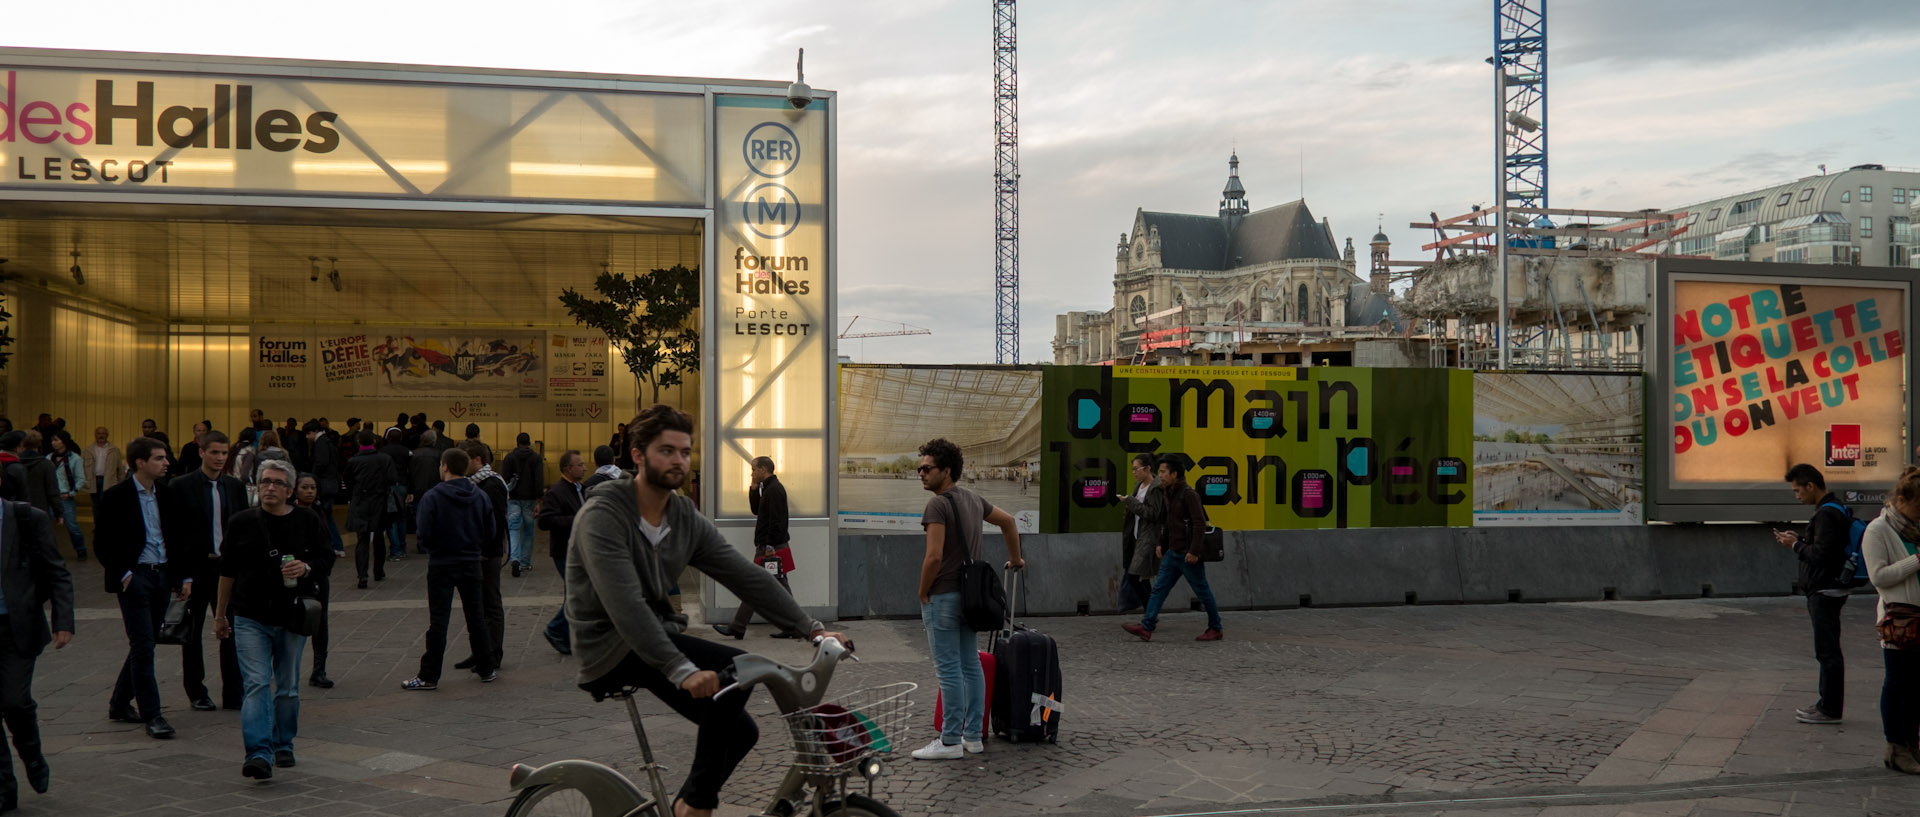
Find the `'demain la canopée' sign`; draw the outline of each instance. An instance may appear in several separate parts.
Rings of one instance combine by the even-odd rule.
[[[70,192],[300,194],[453,199],[540,199],[696,206],[704,202],[703,101],[691,94],[565,90],[528,87],[334,80],[311,77],[147,74],[0,65],[0,185]]]

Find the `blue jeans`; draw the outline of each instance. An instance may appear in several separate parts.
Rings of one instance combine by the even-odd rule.
[[[507,511],[507,525],[509,533],[510,546],[509,559],[524,568],[531,567],[531,550],[533,542],[536,518],[535,511],[536,500],[510,499]]]
[[[241,711],[242,733],[247,759],[258,758],[272,760],[274,751],[292,751],[298,725],[300,668],[306,637],[241,616],[235,616],[233,636],[243,678],[244,694]]]
[[[985,716],[985,681],[978,655],[977,631],[967,627],[960,614],[961,596],[959,592],[932,594],[929,602],[921,605],[922,618],[927,630],[930,649],[944,702],[941,742],[947,745],[956,745],[964,740],[981,741],[981,725]]]
[[[1164,602],[1177,580],[1184,577],[1195,595],[1201,599],[1208,617],[1208,628],[1215,630],[1223,629],[1218,607],[1207,580],[1204,562],[1190,564],[1185,561],[1185,556],[1168,550],[1164,555],[1149,598],[1141,624],[1143,628],[1151,632],[1155,629]]]
[[[62,515],[72,547],[75,552],[76,557],[84,557],[86,552],[84,535],[80,526],[77,521],[76,510],[76,499],[61,499],[61,507]]]
[[[395,503],[401,510],[389,515],[390,523],[388,533],[389,559],[403,559],[406,554],[406,532],[408,527],[405,501],[406,491],[405,487],[397,485],[390,489]]]

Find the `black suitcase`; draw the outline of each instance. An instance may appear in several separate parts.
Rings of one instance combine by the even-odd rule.
[[[1007,583],[1009,615],[1006,628],[994,633],[991,650],[995,663],[994,695],[990,704],[992,731],[1011,742],[1040,742],[1057,743],[1062,711],[1062,682],[1056,641],[1048,635],[1013,623],[1013,613],[1018,603],[1019,572],[1010,570]]]

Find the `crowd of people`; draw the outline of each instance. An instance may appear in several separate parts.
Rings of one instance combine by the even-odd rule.
[[[151,738],[173,738],[156,678],[156,649],[161,643],[181,645],[183,692],[192,710],[239,710],[244,747],[243,776],[263,780],[295,764],[302,658],[313,651],[306,684],[331,689],[327,666],[331,570],[347,555],[343,532],[353,534],[357,587],[385,580],[387,562],[407,558],[407,537],[427,560],[429,628],[419,672],[403,688],[431,691],[438,683],[453,596],[461,597],[472,654],[455,664],[486,683],[497,679],[504,654],[503,558],[513,577],[534,569],[531,554],[535,529],[548,531],[550,561],[563,573],[572,520],[593,484],[630,478],[631,453],[621,436],[593,451],[593,470],[579,450],[561,454],[559,480],[545,485],[546,461],[523,432],[498,472],[478,424],[468,424],[457,442],[423,414],[400,415],[390,427],[352,417],[340,431],[324,417],[277,427],[255,410],[247,427],[231,437],[203,419],[178,449],[151,418],[122,451],[103,426],[84,447],[67,434],[65,421],[43,414],[31,429],[17,430],[0,417],[0,563],[32,568],[0,571],[0,606],[38,612],[4,617],[15,633],[0,625],[0,712],[36,791],[46,791],[51,770],[40,748],[31,685],[33,659],[46,644],[65,647],[74,632],[72,583],[53,530],[64,527],[73,560],[99,559],[105,590],[118,601],[129,649],[107,703],[111,720],[142,724]],[[555,650],[573,653],[564,608],[549,623],[544,634]],[[10,760],[0,767],[0,813],[15,807],[18,792]],[[208,630],[219,640],[216,703],[203,639]],[[91,536],[79,523],[83,494],[94,518]]]

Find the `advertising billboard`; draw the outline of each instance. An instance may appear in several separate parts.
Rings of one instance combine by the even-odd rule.
[[[1907,347],[1911,333],[1911,273],[1904,270],[1662,260],[1658,275],[1656,305],[1659,341],[1652,365],[1659,408],[1648,423],[1663,441],[1654,460],[1658,517],[1675,521],[1801,518],[1782,482],[1786,470],[1801,462],[1820,468],[1828,485],[1851,501],[1875,502],[1910,460],[1912,437],[1907,399],[1910,369]]]

